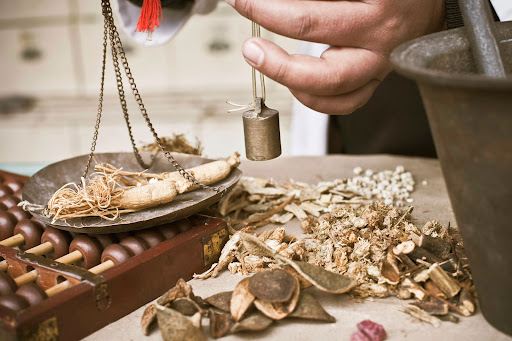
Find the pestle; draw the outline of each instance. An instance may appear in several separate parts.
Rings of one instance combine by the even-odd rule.
[[[472,52],[477,68],[478,72],[482,73],[490,77],[497,78],[506,78],[506,75],[501,55],[499,41],[496,40],[494,25],[494,20],[487,0],[459,0],[459,4]]]

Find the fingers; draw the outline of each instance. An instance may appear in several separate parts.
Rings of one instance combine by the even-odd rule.
[[[247,62],[268,77],[285,86],[296,91],[322,96],[332,96],[350,92],[363,86],[374,79],[383,79],[391,69],[389,62],[383,57],[366,49],[333,47],[325,51],[321,58],[304,55],[291,55],[273,43],[260,38],[251,38],[244,43],[242,50]]]
[[[380,82],[376,80],[372,80],[360,88],[349,93],[332,96],[320,96],[298,91],[290,90],[297,100],[306,106],[316,111],[328,114],[344,115],[349,114],[361,107],[368,101]]]
[[[307,0],[234,0],[228,1],[242,15],[275,33],[292,38],[297,39],[334,45],[354,46],[371,40],[365,36],[378,16],[374,7],[359,1],[329,1]]]

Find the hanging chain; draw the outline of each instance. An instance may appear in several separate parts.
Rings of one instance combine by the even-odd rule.
[[[104,18],[104,29],[103,50],[102,69],[100,90],[99,101],[96,121],[94,133],[89,156],[82,176],[85,179],[89,170],[96,146],[101,119],[103,104],[104,84],[106,64],[107,46],[108,32],[108,28],[106,11],[106,7],[102,1],[102,10]]]
[[[155,130],[150,120],[137,88],[126,57],[124,49],[114,22],[112,10],[109,0],[102,0],[102,11],[104,18],[104,36],[102,74],[100,99],[97,118],[92,146],[84,176],[87,174],[94,153],[100,122],[102,109],[104,82],[107,40],[109,36],[112,53],[114,67],[116,74],[116,78],[121,105],[129,133],[135,156],[143,168],[150,168],[155,159],[155,155],[152,156],[151,166],[145,165],[135,144],[130,123],[119,64],[119,56],[120,58],[132,91],[141,113],[160,149],[166,158],[182,177],[189,181],[194,185],[204,189],[210,189],[222,194],[227,190],[224,188],[208,186],[198,181],[179,164],[165,147]]]

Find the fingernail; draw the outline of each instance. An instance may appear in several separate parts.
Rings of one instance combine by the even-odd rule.
[[[243,50],[243,54],[248,63],[255,67],[257,67],[261,65],[263,61],[264,56],[264,52],[263,51],[259,46],[254,43],[250,42],[249,42],[244,45]]]
[[[235,0],[225,0],[226,3],[233,7],[235,7]]]

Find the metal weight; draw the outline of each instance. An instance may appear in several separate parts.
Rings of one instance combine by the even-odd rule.
[[[263,161],[273,159],[281,155],[280,131],[279,126],[279,111],[266,107],[263,101],[261,101],[261,110],[258,108],[244,112],[243,117],[244,134],[245,138],[246,155],[249,160],[258,161]]]

